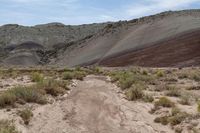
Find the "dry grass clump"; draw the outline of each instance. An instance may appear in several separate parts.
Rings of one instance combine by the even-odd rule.
[[[33,116],[33,111],[32,113],[31,109],[26,109],[19,111],[18,114],[22,119],[23,120],[25,125],[28,125],[30,121]]]
[[[17,98],[16,97],[13,93],[7,92],[0,94],[0,107],[3,107],[1,108],[8,106],[13,106],[16,101]]]
[[[143,70],[138,68],[133,68],[129,70],[116,71],[110,72],[109,75],[111,78],[111,82],[116,82],[119,87],[123,90],[125,90],[125,94],[128,100],[132,101],[139,100],[139,99],[144,101],[147,102],[151,102],[155,99],[151,96],[146,94],[145,95],[143,91],[147,88],[147,85],[151,83],[152,80],[153,82],[154,76],[147,72],[147,70]]]
[[[196,104],[198,104],[197,109],[198,112],[200,112],[200,101]]]
[[[123,90],[130,88],[133,84],[146,84],[146,85],[150,83],[154,78],[152,75],[149,75],[145,73],[138,71],[133,70],[131,71],[118,71],[112,72],[108,75],[111,77],[111,81],[113,82],[117,82],[119,87]]]
[[[140,99],[142,99],[144,95],[143,90],[144,89],[140,87],[142,86],[136,85],[133,86],[129,89],[127,90],[125,94],[128,100],[133,101]]]
[[[200,90],[200,86],[199,85],[197,86],[190,86],[185,89],[187,90]]]
[[[156,75],[156,76],[160,78],[160,77],[164,77],[165,76],[165,72],[162,70],[157,70]]]
[[[35,86],[26,87],[22,86],[17,86],[19,87],[15,87],[10,90],[9,89],[7,93],[9,93],[15,96],[16,97],[16,101],[21,102],[19,103],[29,102],[27,103],[32,103],[45,104],[46,103],[46,99],[43,94],[44,92],[42,90],[35,88]]]
[[[178,79],[190,79],[195,81],[198,82],[200,81],[200,71],[198,70],[186,70],[186,71],[179,73],[178,77],[180,78]]]
[[[135,84],[133,85],[132,86],[132,87],[126,90],[125,94],[127,99],[131,101],[142,100],[145,102],[153,102],[154,100],[153,96],[149,95],[144,93],[143,91],[145,87],[140,84]]]
[[[0,120],[0,133],[19,133],[16,129],[13,123],[13,122],[6,120]]]
[[[163,116],[161,117],[157,117],[154,121],[154,122],[164,124],[162,125],[166,125],[169,124],[173,126],[177,125],[181,123],[187,118],[190,116],[190,115],[185,112],[181,112],[178,108],[174,107],[174,109],[173,107],[170,115]]]
[[[166,93],[167,96],[174,97],[180,97],[181,96],[181,92],[180,89],[179,89],[174,86],[170,86],[166,89],[168,90]]]
[[[166,125],[170,122],[168,120],[169,116],[161,116],[163,117],[158,117],[154,119],[154,122],[157,123],[161,123],[162,125]]]
[[[160,83],[159,85],[155,86],[155,87],[154,91],[159,92],[165,91],[168,90],[168,86],[164,83]]]
[[[179,101],[178,102],[183,105],[190,105],[190,96],[185,94],[181,96]]]
[[[87,74],[85,71],[73,70],[72,71],[68,71],[64,72],[63,77],[64,80],[73,80],[71,79],[83,80],[84,77],[88,75]]]
[[[69,81],[63,81],[55,80],[50,78],[46,79],[42,78],[38,78],[38,77],[42,77],[37,74],[36,75],[38,76],[35,76],[37,80],[33,80],[37,82],[37,83],[31,86],[18,86],[4,92],[0,94],[0,107],[13,106],[16,102],[22,104],[26,103],[26,102],[30,103],[34,103],[43,104],[47,103],[46,94],[53,95],[51,96],[56,96],[64,94],[66,90],[68,90]]]
[[[165,97],[161,97],[158,101],[155,102],[155,107],[167,107],[168,108],[176,106],[175,105],[172,101]]]
[[[6,91],[1,94],[0,95],[0,107],[13,106],[16,102],[21,103],[26,103],[24,102],[32,103],[45,104],[46,102],[46,98],[43,96],[41,91],[32,87],[28,87],[18,86],[19,87],[15,87],[10,90]]]
[[[54,80],[50,78],[48,79],[46,79],[41,82],[40,82],[34,86],[37,88],[37,89],[45,91],[46,94],[49,94],[53,96],[57,96],[61,94],[65,94],[63,93],[70,88],[67,87],[69,83],[65,81]]]
[[[37,72],[35,72],[31,74],[31,78],[32,82],[42,82],[44,80],[44,76],[41,74]]]
[[[102,68],[97,66],[93,66],[95,67],[90,68],[89,73],[92,74],[103,74],[104,72]]]
[[[189,116],[190,115],[185,112],[180,112],[175,115],[171,115],[173,116],[169,117],[169,119],[168,119],[170,124],[173,126],[177,125],[184,121],[185,119],[189,117]]]
[[[144,102],[147,102],[152,103],[154,101],[154,97],[151,95],[145,94],[142,99],[143,99]]]

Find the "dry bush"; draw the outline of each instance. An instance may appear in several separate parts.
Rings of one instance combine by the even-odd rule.
[[[190,105],[190,96],[185,94],[181,96],[179,101],[178,102],[183,105]]]
[[[19,133],[16,129],[12,121],[4,120],[0,120],[0,133]]]
[[[25,101],[23,102],[33,103],[44,104],[46,103],[46,99],[43,95],[43,91],[31,86],[29,87],[17,86],[19,87],[15,87],[8,91],[10,93],[16,96],[18,102],[19,101],[21,102]]]
[[[170,122],[168,120],[169,116],[161,116],[163,117],[158,117],[154,119],[154,122],[157,123],[161,123],[162,125],[166,125]]]
[[[170,117],[169,118],[169,123],[173,126],[177,125],[184,121],[185,119],[189,117],[189,114],[188,114],[184,112],[180,112],[175,115]]]
[[[157,70],[156,75],[156,76],[160,78],[160,77],[164,77],[165,76],[165,72],[162,70]]]
[[[143,99],[144,102],[148,102],[151,103],[155,100],[154,99],[152,95],[145,94],[142,99]]]
[[[25,110],[18,111],[18,115],[21,117],[24,122],[25,125],[28,125],[30,121],[33,116],[33,111],[32,113],[31,109],[23,109]]]
[[[166,93],[167,96],[174,97],[180,97],[181,96],[181,92],[179,88],[176,88],[175,86],[171,86],[167,88],[168,90]]]
[[[165,97],[161,97],[158,101],[155,102],[155,107],[160,107],[158,106],[164,107],[171,108],[169,107],[174,107],[175,105],[172,101]]]
[[[67,89],[68,91],[68,82],[61,81],[55,80],[54,80],[50,78],[51,79],[46,79],[42,81],[44,82],[40,82],[35,86],[37,89],[45,91],[46,94],[49,94],[53,96],[57,96],[61,94],[64,94]]]
[[[133,86],[129,89],[127,90],[125,94],[128,100],[133,101],[140,99],[142,99],[144,95],[143,91],[143,87],[142,89],[140,85],[135,85]]]
[[[174,126],[179,124],[183,122],[186,118],[190,117],[190,115],[185,112],[181,112],[178,108],[174,107],[173,109],[172,107],[171,115],[161,116],[163,117],[157,117],[154,121],[154,122],[164,124],[162,125],[166,125],[170,123],[170,125]]]
[[[1,94],[0,95],[0,107],[12,106],[17,102],[22,103],[29,102],[27,103],[32,103],[45,104],[46,102],[46,98],[43,96],[42,91],[33,87],[29,87],[20,86],[16,87],[15,87],[9,90],[4,92]]]
[[[44,76],[41,74],[37,72],[35,72],[31,74],[31,78],[32,82],[42,82],[44,80]]]
[[[113,82],[117,82],[119,87],[123,90],[130,88],[133,84],[141,84],[146,85],[150,83],[154,78],[152,75],[146,75],[139,71],[135,71],[131,70],[133,71],[118,71],[112,72],[108,75],[111,77],[111,81]]]
[[[200,112],[200,102],[198,102],[197,111]]]
[[[12,93],[6,92],[1,94],[0,95],[0,107],[2,108],[8,106],[13,106],[17,99],[17,97]]]
[[[71,79],[83,80],[84,77],[87,76],[87,73],[84,71],[72,70],[74,71],[68,71],[64,72],[63,77],[64,80],[73,80]]]

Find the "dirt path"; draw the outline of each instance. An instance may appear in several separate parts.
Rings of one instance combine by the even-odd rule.
[[[122,94],[118,93],[118,88],[114,85],[108,82],[105,77],[88,76],[90,77],[86,77],[84,81],[78,81],[77,86],[72,89],[71,93],[63,98],[59,101],[52,104],[47,105],[39,107],[34,110],[34,115],[29,126],[23,129],[23,133],[166,133],[170,133],[172,132],[169,127],[160,125],[153,122],[155,116],[150,115],[148,112],[151,109],[152,105],[145,103],[133,102],[129,102],[124,99]]]

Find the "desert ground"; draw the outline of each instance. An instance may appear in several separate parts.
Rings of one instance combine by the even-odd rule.
[[[200,104],[199,100],[200,96],[200,68],[144,68],[140,67],[120,68],[102,68],[98,67],[82,68],[78,67],[74,69],[66,69],[26,68],[22,69],[12,68],[7,69],[3,68],[0,69],[0,133],[175,133],[196,133],[200,132]]]

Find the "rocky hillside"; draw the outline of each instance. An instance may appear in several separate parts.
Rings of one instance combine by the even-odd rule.
[[[91,36],[96,33],[102,29],[107,25],[106,23],[96,24],[85,25],[75,26],[66,25],[59,23],[49,23],[51,24],[37,25],[33,27],[27,27],[13,24],[5,25],[0,27],[0,52],[1,50],[0,58],[2,62],[2,64],[23,65],[33,65],[46,64],[49,57],[46,53],[47,50],[48,51],[54,50],[59,48],[63,48],[63,47],[71,42],[77,41]],[[44,54],[48,56],[43,59]],[[48,53],[53,53],[51,52],[47,52]]]
[[[48,23],[50,24],[38,25],[37,25],[33,27],[27,27],[14,24],[10,24],[6,25],[0,27],[0,45],[8,47],[9,46],[18,45],[25,42],[29,42],[31,41],[40,44],[45,47],[48,48],[61,43],[68,43],[70,42],[79,40],[96,33],[100,30],[104,28],[106,24],[94,24],[86,25],[74,26],[66,25],[59,23]]]
[[[104,66],[124,66],[135,65],[157,67],[168,67],[196,66],[200,65],[200,55],[199,51],[200,41],[200,10],[186,10],[184,11],[177,11],[173,12],[171,11],[158,14],[129,21],[122,21],[114,23],[108,23],[74,26],[66,26],[62,24],[55,23],[44,25],[39,25],[32,27],[26,27],[15,25],[7,25],[0,27],[0,35],[1,51],[0,60],[2,65],[47,65],[68,66],[70,67],[80,65],[89,65],[96,64]]]
[[[200,65],[200,55],[199,51],[200,45],[200,10],[186,10],[188,11],[166,12],[151,16],[133,20],[129,21],[124,21],[108,25],[104,30],[100,32],[96,35],[91,38],[80,44],[67,49],[63,55],[57,61],[57,63],[71,66],[78,65],[84,65],[97,64],[105,66],[121,66],[134,65],[159,67],[174,66],[185,66]]]

